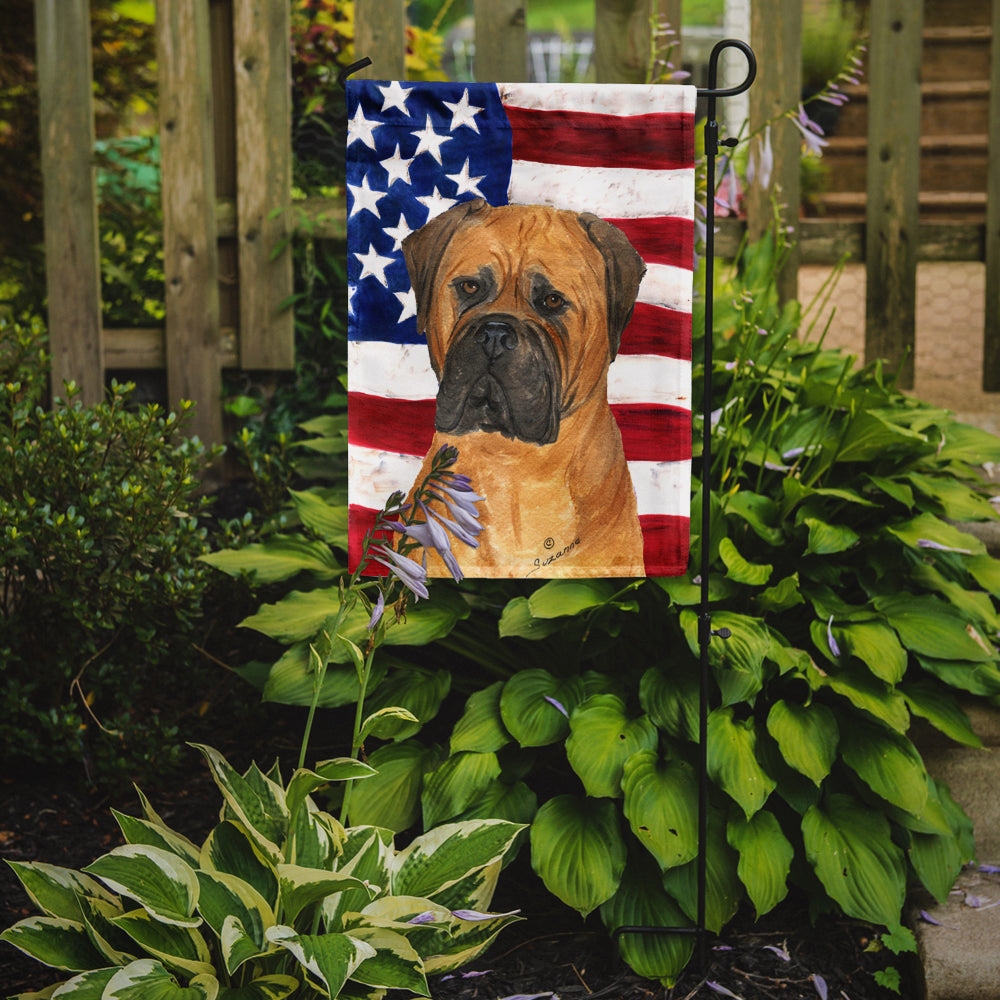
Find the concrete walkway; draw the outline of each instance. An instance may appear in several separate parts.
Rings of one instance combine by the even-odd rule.
[[[941,906],[927,893],[913,894],[907,917],[917,939],[924,1000],[1000,1000],[1000,874],[979,869],[1000,866],[1000,709],[968,705],[968,711],[985,749],[959,747],[928,726],[918,729],[915,739],[930,774],[946,783],[974,823],[978,865],[964,870],[947,902]],[[986,267],[980,263],[923,263],[918,265],[915,397],[952,411],[961,420],[1000,435],[1000,394],[985,394],[981,387]],[[830,320],[825,343],[864,357],[865,272],[863,264],[848,265],[808,339],[815,339]],[[800,269],[799,299],[805,305],[813,300],[830,274],[829,267],[810,266]],[[1000,557],[1000,527],[1000,523],[974,527],[995,557]],[[994,479],[1000,479],[1000,470],[994,470]]]

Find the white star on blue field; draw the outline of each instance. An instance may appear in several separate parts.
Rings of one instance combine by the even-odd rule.
[[[495,205],[506,204],[511,162],[511,132],[495,84],[440,84],[415,88],[403,82],[351,81],[348,85],[348,128],[347,145],[349,338],[353,340],[386,340],[402,343],[424,342],[415,327],[416,305],[401,251],[402,240],[456,203],[480,197]]]

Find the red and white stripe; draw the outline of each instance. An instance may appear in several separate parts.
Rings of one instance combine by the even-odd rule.
[[[696,92],[694,87],[502,84],[498,88],[512,127],[513,153],[509,200],[513,204],[541,204],[600,215],[623,230],[647,264],[634,312],[609,373],[609,402],[620,427],[626,458],[636,491],[648,575],[679,575],[686,571],[691,487],[691,321],[694,217],[694,120]],[[352,509],[352,550],[359,551],[361,537],[392,490],[409,488],[431,443],[437,386],[425,346],[354,340],[348,344],[350,494]],[[365,372],[395,372],[392,381],[369,382]]]

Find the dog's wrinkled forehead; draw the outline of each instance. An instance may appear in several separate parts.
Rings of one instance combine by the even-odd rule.
[[[571,295],[578,289],[599,290],[606,298],[611,357],[616,355],[622,332],[630,316],[645,267],[640,257],[620,229],[593,215],[539,206],[490,206],[480,198],[454,206],[403,240],[403,252],[416,297],[418,330],[429,334],[435,299],[446,288],[456,295],[460,306],[486,294],[486,288],[512,278],[526,283],[531,295],[545,299],[547,282],[553,294]]]

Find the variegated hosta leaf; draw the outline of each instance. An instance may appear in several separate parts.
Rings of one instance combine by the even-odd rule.
[[[336,860],[341,850],[345,835],[343,826],[332,816],[317,809],[311,799],[307,799],[304,805],[295,812],[288,841],[284,851],[287,861],[309,868],[328,869],[336,867]]]
[[[708,718],[708,733],[707,762],[709,777],[739,804],[748,818],[761,808],[777,784],[760,766],[756,754],[756,735],[753,718],[738,722],[733,717],[733,707],[714,709]]]
[[[223,987],[218,996],[217,1000],[284,1000],[292,995],[300,986],[300,980],[288,975],[274,974],[260,977],[247,984],[237,987]]]
[[[675,901],[664,891],[655,864],[638,856],[630,859],[616,893],[600,907],[600,915],[605,926],[610,933],[621,927],[647,926],[658,927],[689,927],[691,923]],[[620,955],[635,972],[642,976],[657,980],[671,987],[690,959],[694,945],[694,936],[690,934],[626,934],[619,937]]]
[[[93,944],[105,957],[105,964],[123,966],[140,957],[139,951],[133,940],[116,927],[113,920],[124,912],[119,902],[110,903],[103,899],[87,896],[81,898],[84,921]]]
[[[893,843],[888,820],[879,812],[867,807],[846,794],[833,794],[820,804],[810,808],[803,819],[802,828],[806,855],[827,892],[841,907],[848,916],[884,925],[893,925],[899,922],[905,891],[905,866],[901,849]]]
[[[319,763],[313,770],[303,768],[297,769],[289,782],[285,795],[286,806],[289,814],[294,815],[307,797],[320,788],[333,781],[350,780],[371,777],[377,773],[373,767],[353,758],[337,758]]]
[[[783,833],[775,816],[766,810],[760,810],[749,820],[738,816],[729,822],[727,830],[728,843],[740,853],[737,872],[759,917],[768,912],[788,894],[787,879],[794,854],[794,849]]]
[[[158,825],[150,821],[129,816],[113,809],[111,810],[127,842],[131,844],[142,844],[159,848],[176,855],[193,867],[197,865],[200,851],[198,847],[187,838],[166,827]]]
[[[503,928],[522,919],[516,911],[500,914],[479,914],[473,919],[467,919],[464,915],[470,912],[465,910],[452,910],[454,921],[450,932],[424,960],[424,967],[427,974],[438,974],[455,970],[474,960],[486,950]]]
[[[74,972],[102,967],[107,963],[95,949],[82,923],[64,918],[35,916],[20,921],[0,933],[0,941],[5,941],[42,963],[51,967]]]
[[[732,918],[744,896],[744,890],[737,874],[737,856],[727,843],[724,818],[714,810],[709,813],[707,828],[705,926],[714,933],[719,933],[724,925]],[[697,859],[686,864],[664,872],[662,878],[664,888],[679,904],[687,916],[693,921],[697,919],[698,899]]]
[[[608,800],[561,795],[550,799],[541,806],[532,825],[530,834],[532,866],[552,893],[585,916],[613,895],[618,887],[626,863],[626,847],[621,835],[616,804]]]
[[[217,871],[234,876],[251,885],[273,908],[277,905],[278,887],[277,875],[273,866],[250,836],[243,825],[232,821],[224,821],[216,826],[205,841],[201,849],[200,868],[205,871]]]
[[[421,798],[424,826],[429,828],[454,818],[478,799],[492,782],[499,777],[501,769],[495,753],[489,752],[460,752],[449,757],[434,771],[426,775]]]
[[[197,976],[185,987],[180,986],[175,977],[158,962],[150,959],[141,959],[118,971],[109,981],[102,996],[102,1000],[216,1000],[219,993],[219,982],[211,975]]]
[[[473,872],[434,895],[435,901],[452,910],[466,908],[484,911],[489,909],[496,889],[500,873],[507,856]]]
[[[658,741],[658,730],[647,715],[631,720],[626,714],[624,701],[614,695],[592,695],[572,712],[570,723],[571,734],[566,742],[566,754],[571,767],[581,780],[588,795],[596,797],[620,798],[623,767],[628,757],[640,750],[654,750]]]
[[[230,942],[248,937],[256,955],[266,950],[264,931],[276,922],[272,908],[262,896],[248,883],[226,873],[198,871],[200,894],[198,908],[202,916],[221,941],[227,920],[235,920],[239,923],[238,934],[235,928],[229,930]],[[230,958],[236,957],[231,947],[226,949],[227,971],[233,975],[238,965],[252,955],[247,955],[245,946],[240,942],[238,961],[230,965]]]
[[[578,677],[561,679],[541,668],[519,671],[505,683],[500,699],[501,716],[504,726],[523,747],[548,745],[564,738],[569,730],[569,716],[585,695],[582,680]]]
[[[270,942],[289,951],[312,980],[319,983],[331,997],[337,996],[347,980],[364,961],[375,956],[375,949],[365,942],[342,933],[331,933],[319,935],[299,935],[289,926],[278,925],[268,929],[266,933]]]
[[[323,899],[322,906],[324,925],[327,930],[344,930],[342,923],[343,914],[362,910],[371,901],[371,892],[385,892],[389,886],[392,849],[391,832],[372,827],[352,827],[347,832],[337,869],[341,874],[350,875],[360,880],[367,888],[348,889]]]
[[[106,986],[119,970],[120,967],[110,967],[88,971],[73,977],[60,985],[53,991],[51,987],[43,993],[21,994],[11,1000],[31,997],[35,998],[50,997],[56,1000],[101,1000]]]
[[[927,774],[920,755],[907,737],[856,718],[852,723],[849,739],[844,739],[841,751],[844,761],[878,795],[907,812],[918,815],[922,812],[928,797]]]
[[[419,836],[394,858],[391,884],[393,893],[433,898],[441,892],[465,877],[500,860],[510,848],[522,826],[501,820],[484,820],[446,824]]]
[[[815,701],[806,706],[778,699],[773,705],[767,717],[767,730],[778,743],[783,758],[792,767],[809,778],[818,786],[830,772],[835,758],[839,737],[839,731],[833,712],[826,706]]]
[[[421,957],[403,935],[390,929],[361,925],[350,932],[352,938],[363,941],[375,949],[375,955],[363,961],[351,975],[350,979],[368,986],[390,989],[404,989],[421,996],[430,996]]]
[[[503,687],[503,681],[499,681],[471,695],[468,699],[462,716],[455,725],[451,736],[450,749],[452,754],[462,751],[495,752],[510,742],[511,736],[503,725],[500,708],[500,697]]]
[[[116,848],[86,867],[84,871],[97,876],[113,891],[136,901],[152,916],[161,922],[186,927],[196,927],[201,921],[195,913],[199,891],[198,880],[192,867],[172,852],[143,844],[128,844]]]
[[[285,864],[279,864],[277,868],[279,879],[282,909],[285,919],[293,921],[305,907],[317,902],[333,894],[349,889],[360,889],[369,893],[369,899],[374,895],[374,891],[370,889],[358,878],[335,871],[326,871]]]
[[[96,879],[75,870],[38,862],[9,861],[9,865],[36,907],[46,915],[78,921],[83,917],[79,897],[86,896],[103,899],[113,904],[117,900]]]
[[[213,972],[210,953],[203,937],[199,932],[191,928],[162,923],[153,918],[144,910],[138,909],[114,918],[111,922],[123,931],[148,953],[159,959],[168,967],[179,969],[190,975],[208,974]]]
[[[218,751],[204,745],[194,744],[203,754],[208,762],[215,781],[228,807],[239,821],[245,826],[268,859],[275,863],[280,859],[280,845],[286,835],[289,817],[283,789],[258,771],[252,768],[245,777],[238,774]]]
[[[698,854],[698,825],[697,812],[698,790],[696,778],[689,764],[675,760],[661,761],[653,750],[646,750],[635,754],[626,761],[623,774],[624,812],[634,834],[664,870],[688,862]]]

